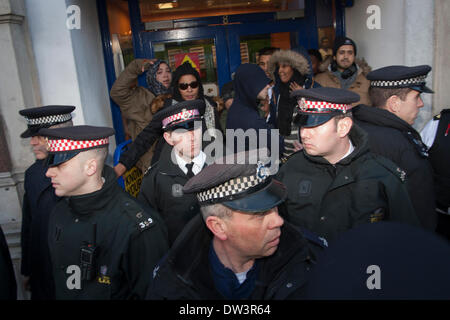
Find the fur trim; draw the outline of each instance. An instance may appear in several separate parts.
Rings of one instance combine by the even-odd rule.
[[[169,94],[161,94],[163,95],[159,95],[153,99],[153,100],[150,107],[151,109],[152,114],[154,114],[158,111],[163,108],[165,100],[167,99],[171,99],[173,95]]]
[[[219,114],[221,113],[224,108],[225,108],[223,99],[219,97],[211,97],[214,102],[216,103],[217,107],[216,109]]]
[[[291,66],[303,75],[311,74],[311,72],[308,60],[301,54],[292,50],[281,50],[274,52],[269,61],[268,70],[271,80],[275,80],[274,74],[278,64],[283,63],[289,64]]]
[[[364,58],[356,58],[355,61],[359,69],[358,72],[362,73],[365,77],[372,69],[368,64]],[[332,61],[333,61],[331,56],[330,56],[320,64],[319,69],[320,72],[324,72],[329,69],[329,65],[330,66]]]

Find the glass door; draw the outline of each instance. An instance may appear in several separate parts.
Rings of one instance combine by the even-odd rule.
[[[226,33],[225,29],[218,27],[199,27],[195,28],[186,28],[178,30],[145,32],[143,37],[146,56],[156,58],[167,61],[173,70],[185,61],[189,61],[199,72],[203,85],[205,94],[211,96],[218,96],[220,87],[225,83],[230,80],[228,51],[226,39]]]

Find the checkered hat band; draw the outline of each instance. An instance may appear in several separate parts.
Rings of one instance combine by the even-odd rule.
[[[104,139],[92,140],[70,140],[66,139],[54,140],[48,140],[49,152],[57,152],[72,151],[77,150],[88,149],[99,146],[106,145],[109,143],[109,138],[102,138]]]
[[[324,101],[312,101],[304,99],[301,99],[298,104],[299,109],[304,112],[319,113],[328,113],[332,111],[342,111],[344,112],[349,110],[353,107],[352,106],[348,104],[336,104]]]
[[[407,79],[390,81],[381,80],[371,81],[371,86],[374,87],[403,87],[411,85],[424,85],[425,83],[426,75],[416,77]]]
[[[70,112],[69,114],[64,114],[47,116],[36,118],[31,118],[25,117],[28,125],[32,125],[53,124],[62,123],[72,119]]]
[[[189,110],[185,110],[179,113],[175,114],[163,119],[162,122],[163,127],[165,127],[169,124],[173,122],[179,121],[183,120],[182,121],[190,119],[198,115],[199,115],[199,111],[196,109],[193,109]]]
[[[233,195],[239,194],[261,183],[267,179],[265,178],[261,179],[256,175],[252,175],[254,176],[241,177],[230,180],[220,185],[208,190],[198,193],[197,197],[200,202],[204,202],[212,200],[224,198]]]

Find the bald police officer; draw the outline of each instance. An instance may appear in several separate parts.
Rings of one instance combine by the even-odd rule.
[[[311,89],[294,91],[291,95],[298,99],[299,114],[298,121],[300,129],[299,135],[304,149],[292,155],[280,169],[277,178],[287,186],[287,195],[286,206],[288,220],[297,225],[313,231],[331,242],[341,233],[360,224],[377,222],[383,220],[391,220],[418,225],[418,219],[410,201],[405,184],[405,174],[390,161],[369,152],[367,134],[354,123],[351,116],[352,103],[359,100],[358,95],[345,89],[327,88],[323,87]]]
[[[150,299],[251,299],[291,299],[300,298],[310,270],[316,261],[316,255],[322,246],[320,241],[310,242],[296,229],[279,215],[277,206],[284,201],[286,194],[285,186],[270,176],[262,163],[227,161],[221,159],[205,168],[197,175],[189,180],[182,191],[189,194],[195,193],[200,204],[202,214],[193,218],[177,239],[164,261],[155,268],[153,281],[147,296]]]
[[[22,213],[21,252],[22,256],[21,265],[21,273],[24,277],[24,286],[26,290],[31,290],[31,300],[43,300],[54,299],[54,285],[47,240],[49,215],[59,198],[55,194],[49,178],[45,176],[47,170],[46,159],[48,155],[47,146],[45,138],[39,135],[38,131],[43,128],[57,128],[73,126],[71,113],[75,110],[75,106],[55,105],[45,106],[20,110],[19,114],[23,116],[27,123],[27,129],[21,134],[21,138],[30,138],[30,145],[35,156],[36,160],[25,172],[24,188],[25,192],[23,200]]]
[[[55,281],[56,299],[140,299],[144,297],[151,275],[151,270],[168,249],[166,231],[156,212],[145,208],[118,186],[113,169],[105,164],[108,151],[109,137],[114,134],[114,130],[106,127],[76,126],[71,128],[51,129],[40,129],[39,134],[48,137],[49,153],[49,168],[46,174],[51,180],[56,195],[63,198],[55,207],[50,217],[49,234],[49,245]]]

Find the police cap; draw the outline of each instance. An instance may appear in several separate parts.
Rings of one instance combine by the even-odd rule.
[[[308,299],[333,300],[349,299],[378,300],[419,299],[450,299],[450,278],[449,274],[450,266],[450,245],[446,240],[433,233],[421,228],[395,222],[383,221],[379,222],[364,224],[347,231],[330,243],[329,247],[323,252],[311,274],[306,292]]]
[[[393,65],[374,70],[367,74],[367,79],[370,80],[370,86],[373,87],[388,89],[409,88],[420,92],[431,93],[435,92],[426,86],[426,80],[427,74],[431,71],[431,67],[428,65],[422,65],[410,67],[399,65]]]
[[[203,99],[198,99],[196,100],[192,100],[180,102],[165,108],[157,112],[154,116],[155,120],[161,121],[163,130],[168,131],[174,130],[178,128],[183,128],[189,130],[194,129],[194,120],[201,120],[203,114],[205,110],[205,103]]]
[[[351,110],[352,106],[351,104],[360,100],[360,96],[352,91],[343,89],[324,87],[317,88],[295,90],[291,93],[291,97],[295,97],[298,103],[297,107],[300,115],[294,121],[301,127],[312,127],[320,125],[328,121],[335,116],[345,114]]]
[[[223,158],[208,166],[195,176],[188,181],[183,188],[183,193],[196,193],[198,199],[201,206],[209,205],[219,203],[233,210],[254,213],[263,212],[271,209],[284,201],[286,197],[286,187],[280,182],[272,178],[268,167],[264,166],[263,161],[233,161]],[[238,160],[239,156],[235,155],[231,158]]]
[[[47,162],[49,166],[56,166],[64,162],[69,160],[81,152],[86,151],[91,149],[107,147],[109,144],[109,137],[115,134],[114,129],[107,127],[102,127],[83,125],[81,126],[77,126],[52,129],[43,129],[39,130],[39,135],[47,137],[48,141],[48,148],[49,154]]]
[[[50,106],[45,106],[20,110],[19,113],[21,115],[26,119],[28,128],[21,135],[22,138],[26,138],[31,137],[37,135],[39,130],[42,128],[46,128],[72,120],[71,112],[76,108],[74,106],[56,105],[48,105]]]

